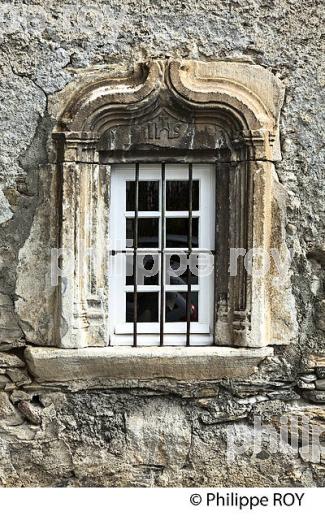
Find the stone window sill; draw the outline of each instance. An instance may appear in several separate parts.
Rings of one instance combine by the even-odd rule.
[[[225,378],[238,379],[246,378],[256,372],[259,364],[265,358],[273,355],[273,347],[253,348],[237,348],[214,346],[210,347],[104,347],[94,347],[79,349],[69,349],[42,347],[28,347],[25,352],[26,361],[30,371],[38,382],[68,382],[82,380],[108,379],[112,380],[129,379],[146,380],[161,378],[170,378],[182,381],[199,381],[216,380]]]

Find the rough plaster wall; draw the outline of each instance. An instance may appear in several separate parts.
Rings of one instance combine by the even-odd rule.
[[[63,388],[50,391],[40,387],[35,391],[22,367],[15,367],[24,377],[0,362],[0,446],[1,453],[0,474],[3,485],[96,485],[194,485],[198,484],[243,485],[323,485],[324,465],[311,463],[290,450],[274,459],[264,453],[254,458],[243,456],[234,464],[225,464],[225,437],[227,429],[242,423],[249,431],[252,427],[252,414],[266,406],[266,417],[277,417],[284,411],[291,413],[306,406],[321,424],[325,405],[308,403],[322,398],[296,378],[307,352],[324,353],[325,309],[324,274],[324,186],[321,96],[324,79],[321,63],[322,2],[315,0],[257,0],[181,2],[175,1],[52,1],[38,0],[4,2],[0,2],[0,102],[1,124],[0,173],[0,342],[2,351],[13,346],[22,357],[25,341],[40,343],[43,332],[35,329],[34,323],[19,320],[15,311],[24,308],[24,286],[20,280],[17,287],[17,274],[28,268],[31,284],[38,266],[33,237],[44,233],[52,244],[53,234],[43,226],[53,210],[50,202],[49,185],[38,165],[48,163],[46,145],[54,122],[48,112],[48,99],[75,77],[76,69],[130,63],[154,57],[176,56],[203,59],[245,60],[267,67],[286,84],[286,97],[281,119],[282,162],[277,165],[277,174],[287,193],[287,245],[293,249],[292,278],[299,323],[299,339],[295,345],[278,349],[278,357],[265,365],[255,377],[260,382],[248,391],[250,405],[243,411],[239,394],[216,383],[205,398],[187,397],[167,385],[162,390],[128,389],[71,392]],[[320,369],[310,377],[325,378]],[[275,381],[280,381],[283,387],[277,394]],[[25,393],[17,396],[14,392],[25,386]]]

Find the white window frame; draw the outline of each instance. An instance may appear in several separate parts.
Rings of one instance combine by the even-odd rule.
[[[125,253],[110,254],[109,277],[109,318],[110,328],[108,332],[111,345],[133,345],[133,322],[125,323],[125,292],[133,292],[133,285],[125,286]],[[125,250],[126,240],[125,218],[134,216],[134,212],[126,212],[126,181],[135,181],[135,164],[113,164],[111,171],[111,189],[109,247],[111,251]],[[215,245],[215,164],[206,164],[193,164],[193,180],[199,180],[199,211],[192,211],[192,218],[199,217],[199,249],[213,252]],[[215,282],[213,269],[209,276],[200,277],[199,285],[192,285],[192,291],[199,290],[198,306],[199,312],[199,322],[191,322],[191,345],[213,345],[213,314]],[[159,322],[149,323],[137,322],[137,342],[139,346],[159,345],[160,341],[159,334],[160,327]],[[186,344],[186,322],[164,322],[164,345],[173,346]],[[148,180],[159,180],[159,206],[161,211],[161,163],[155,164],[139,163],[139,181]],[[169,180],[188,180],[188,164],[180,164],[170,163],[165,166],[166,183]],[[144,212],[138,211],[138,217],[159,217],[159,248],[161,237],[161,223],[160,212]],[[160,286],[138,285],[137,292],[156,291],[160,294]],[[165,217],[188,217],[188,212],[174,212],[165,210]],[[171,290],[175,291],[175,285],[165,285],[165,292]],[[187,286],[179,285],[177,291],[187,291]],[[138,254],[146,252],[146,248],[138,248]],[[170,251],[176,252],[176,248],[165,248],[166,252]],[[158,306],[158,321],[160,314],[160,310]],[[198,249],[193,247],[193,254]],[[155,249],[150,248],[150,252]]]

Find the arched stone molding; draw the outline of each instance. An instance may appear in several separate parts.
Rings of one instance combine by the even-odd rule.
[[[215,343],[220,345],[263,346],[274,343],[287,343],[292,335],[293,325],[288,317],[286,330],[275,335],[271,329],[274,322],[270,273],[262,275],[268,261],[264,254],[253,256],[251,268],[248,273],[242,256],[238,257],[236,277],[229,274],[230,251],[236,249],[246,253],[253,248],[268,252],[272,246],[273,227],[272,204],[274,176],[274,161],[279,159],[279,116],[283,98],[283,89],[280,82],[268,71],[258,66],[229,62],[199,62],[187,60],[159,60],[137,66],[133,74],[126,77],[115,77],[107,73],[88,75],[64,105],[65,93],[60,93],[61,112],[54,136],[57,143],[57,160],[62,181],[61,247],[71,253],[62,255],[62,270],[70,275],[62,277],[59,301],[59,342],[62,347],[104,346],[108,343],[107,328],[109,321],[107,274],[109,267],[108,243],[109,227],[108,219],[110,163],[139,160],[215,161],[217,169],[219,191],[217,195],[217,251],[215,313]],[[82,259],[84,251],[91,247],[96,251],[95,258]],[[281,301],[281,288],[276,298]]]

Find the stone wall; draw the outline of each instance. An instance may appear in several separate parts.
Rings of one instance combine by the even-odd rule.
[[[310,456],[304,451],[300,421],[297,430],[298,448],[284,440],[275,454],[267,443],[254,453],[249,449],[232,460],[226,459],[232,434],[254,436],[254,417],[261,417],[264,430],[270,425],[279,433],[281,418],[308,418],[310,427],[324,425],[325,371],[324,200],[324,185],[321,106],[321,91],[324,86],[324,73],[321,69],[321,1],[257,0],[183,2],[115,1],[3,1],[0,6],[1,122],[0,179],[0,483],[5,486],[49,485],[165,486],[218,485],[247,486],[324,485],[324,459]],[[49,226],[56,209],[49,196],[55,192],[55,175],[46,167],[52,128],[56,124],[54,106],[57,93],[84,71],[121,70],[146,59],[167,57],[240,61],[258,64],[273,72],[286,86],[286,95],[281,117],[281,143],[283,159],[276,164],[276,172],[287,196],[286,242],[292,253],[292,282],[298,317],[299,332],[297,341],[288,347],[275,347],[275,356],[263,361],[254,375],[244,381],[177,382],[172,380],[99,381],[96,388],[77,381],[70,384],[40,383],[26,370],[24,348],[31,344],[51,344],[51,315],[45,310],[41,325],[33,319],[33,308],[54,308],[55,295],[40,283],[38,273],[48,268],[48,251],[39,248],[39,242],[56,245],[56,230]],[[31,305],[23,299],[36,286],[38,297]]]

